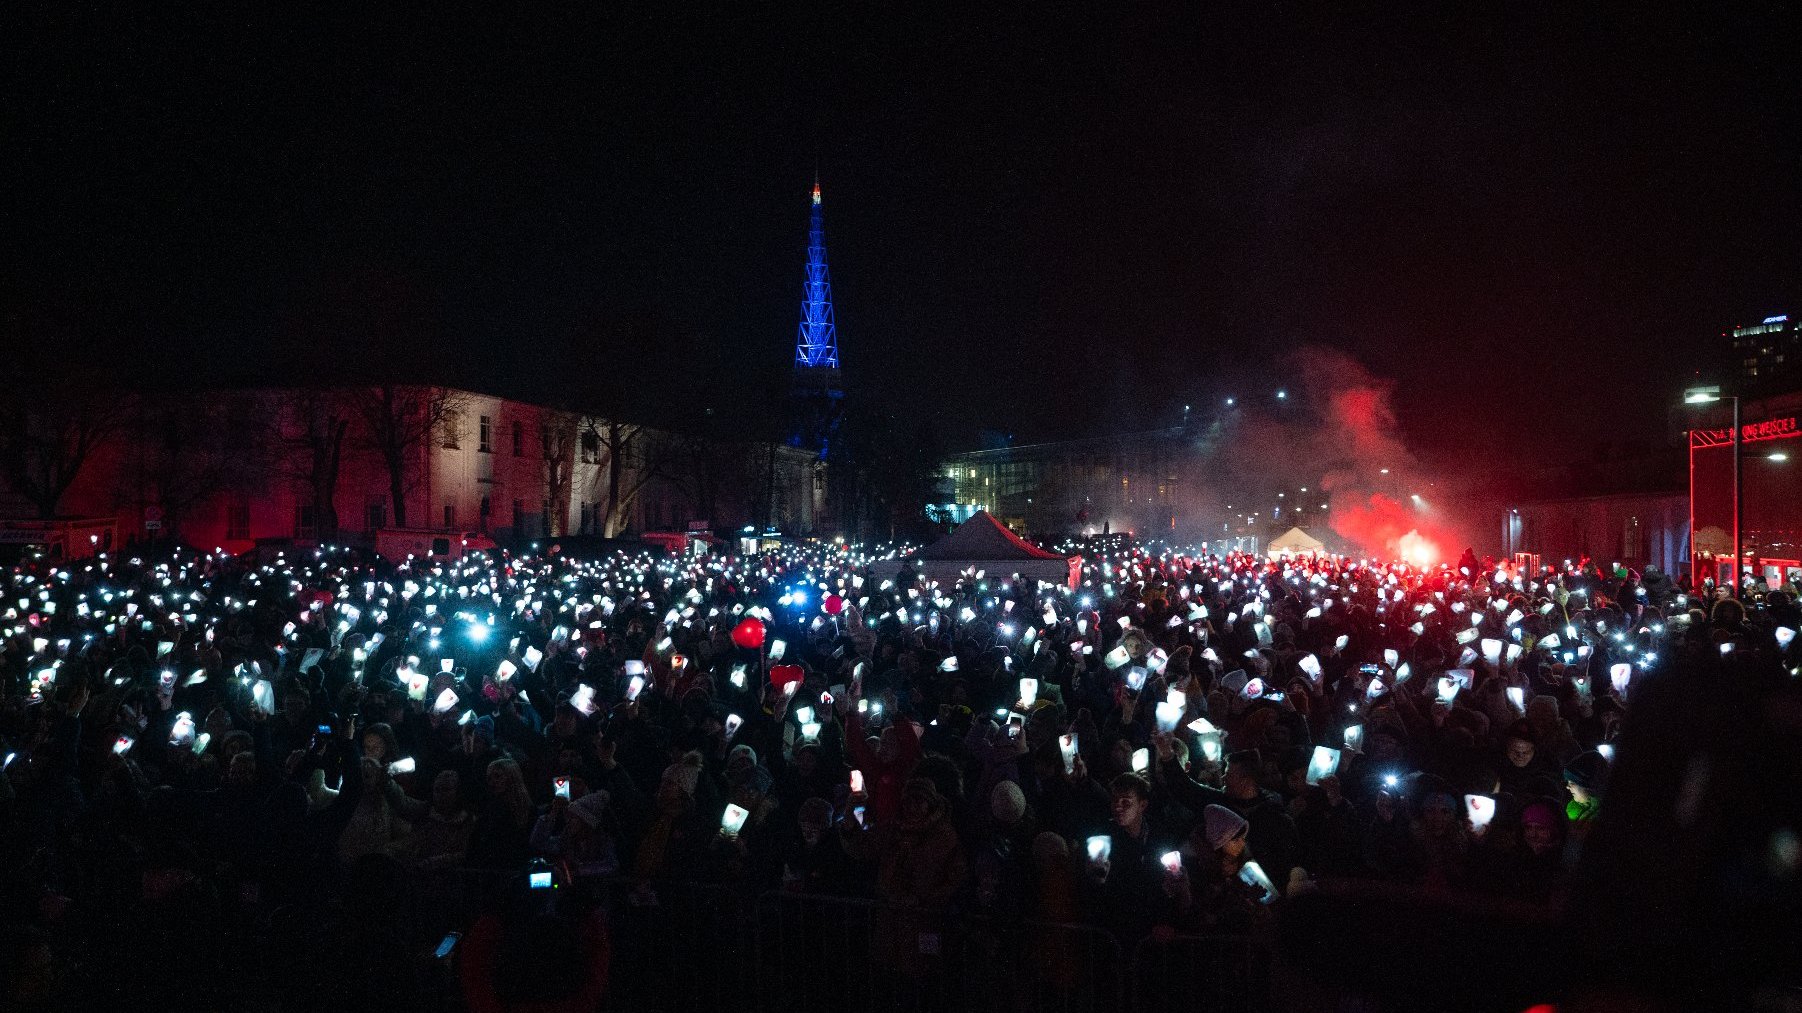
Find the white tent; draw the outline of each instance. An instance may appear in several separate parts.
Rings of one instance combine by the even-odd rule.
[[[1271,541],[1267,546],[1267,555],[1273,558],[1283,555],[1296,555],[1325,552],[1325,544],[1312,536],[1299,527],[1292,527],[1289,531]]]
[[[1016,535],[985,511],[978,511],[956,529],[932,544],[898,559],[880,561],[872,565],[872,572],[879,577],[892,577],[905,565],[926,579],[950,582],[966,571],[982,571],[990,579],[1002,579],[1018,573],[1025,580],[1039,580],[1075,587],[1082,557],[1056,554],[1032,545]]]

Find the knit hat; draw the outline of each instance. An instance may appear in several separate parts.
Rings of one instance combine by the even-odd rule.
[[[1218,850],[1245,833],[1248,828],[1248,822],[1238,814],[1230,809],[1216,804],[1208,804],[1203,811],[1204,832],[1211,848]]]
[[[1520,820],[1523,825],[1534,825],[1557,826],[1557,818],[1551,806],[1541,802],[1534,802],[1525,807],[1521,815]]]
[[[661,777],[664,782],[673,782],[684,796],[693,796],[697,789],[702,767],[702,760],[699,753],[691,752],[684,755],[675,763],[665,769]]]
[[[1566,780],[1593,795],[1600,795],[1605,787],[1608,773],[1608,761],[1597,751],[1591,750],[1574,757],[1564,771]]]
[[[1021,788],[1014,782],[1004,780],[997,783],[991,791],[990,800],[991,814],[996,823],[1008,827],[1016,825],[1025,815],[1027,802]]]
[[[588,827],[592,828],[598,825],[609,802],[609,794],[603,790],[594,790],[585,794],[571,803],[568,812],[571,817],[582,820]]]
[[[799,824],[804,828],[824,831],[832,823],[832,807],[825,799],[814,797],[802,802],[799,813]]]

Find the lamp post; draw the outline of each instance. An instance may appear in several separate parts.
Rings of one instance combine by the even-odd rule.
[[[1742,436],[1740,418],[1740,398],[1736,395],[1723,395],[1719,384],[1688,388],[1685,392],[1684,403],[1688,405],[1708,404],[1725,399],[1731,401],[1732,421],[1733,530],[1732,535],[1733,565],[1732,574],[1735,599],[1740,598],[1742,593],[1742,574],[1744,563],[1741,535],[1743,513],[1742,508],[1741,454],[1742,450]]]

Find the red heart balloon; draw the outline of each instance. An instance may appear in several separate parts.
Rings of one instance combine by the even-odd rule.
[[[824,599],[823,606],[825,613],[829,615],[836,616],[842,613],[845,603],[843,598],[836,594],[829,594]]]
[[[804,670],[801,666],[789,664],[773,666],[769,671],[769,676],[772,684],[779,688],[789,683],[798,683],[804,680],[805,676]]]
[[[755,650],[761,648],[765,639],[765,626],[760,619],[750,617],[741,621],[732,631],[731,638],[736,646],[748,650]]]

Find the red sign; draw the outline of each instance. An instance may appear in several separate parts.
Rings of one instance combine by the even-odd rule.
[[[1793,437],[1802,434],[1795,416],[1741,425],[1740,438],[1743,443]],[[1732,444],[1733,432],[1730,427],[1714,429],[1696,429],[1690,431],[1690,444],[1692,448],[1706,448]]]

